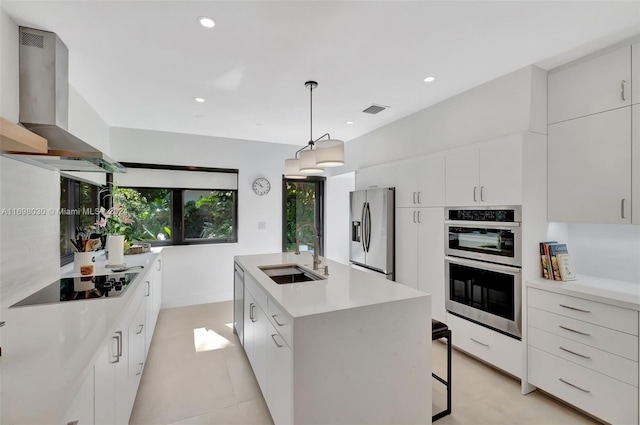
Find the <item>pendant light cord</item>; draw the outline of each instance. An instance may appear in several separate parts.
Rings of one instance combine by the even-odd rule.
[[[309,143],[312,150],[313,146],[312,128],[313,126],[313,104],[312,99],[313,85],[310,85],[310,138]]]

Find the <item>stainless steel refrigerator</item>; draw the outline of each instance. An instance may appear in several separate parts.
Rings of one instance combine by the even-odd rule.
[[[395,188],[377,188],[350,192],[350,221],[351,225],[350,246],[350,261],[352,265],[383,274],[389,280],[395,280]]]

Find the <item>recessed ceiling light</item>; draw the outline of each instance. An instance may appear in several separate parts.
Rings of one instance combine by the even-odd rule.
[[[201,97],[195,97],[194,99],[196,102],[201,103],[205,102],[205,99]]]
[[[204,17],[199,17],[198,20],[201,25],[206,28],[213,28],[215,25],[215,23],[211,18],[202,16]]]
[[[354,124],[354,121],[347,121],[346,124],[350,125]]]
[[[429,76],[425,78],[424,77],[424,82],[428,82],[427,83],[435,81],[435,77],[433,76]]]

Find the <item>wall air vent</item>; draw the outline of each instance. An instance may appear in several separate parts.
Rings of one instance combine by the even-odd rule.
[[[370,114],[376,114],[390,107],[386,106],[385,106],[373,104],[372,105],[364,109],[362,112]]]
[[[26,32],[21,32],[21,44],[24,46],[30,46],[40,48],[44,48],[44,37],[39,35]]]

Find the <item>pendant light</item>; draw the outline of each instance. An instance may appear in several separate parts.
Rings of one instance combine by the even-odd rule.
[[[334,167],[344,165],[344,142],[340,140],[334,139],[327,133],[315,140],[313,138],[313,107],[312,92],[319,84],[314,81],[307,81],[304,86],[310,90],[310,136],[308,144],[297,151],[295,157],[285,160],[285,177],[294,179],[299,178],[304,178],[309,175],[315,175],[322,174],[325,167]],[[327,140],[320,140],[327,137]]]

